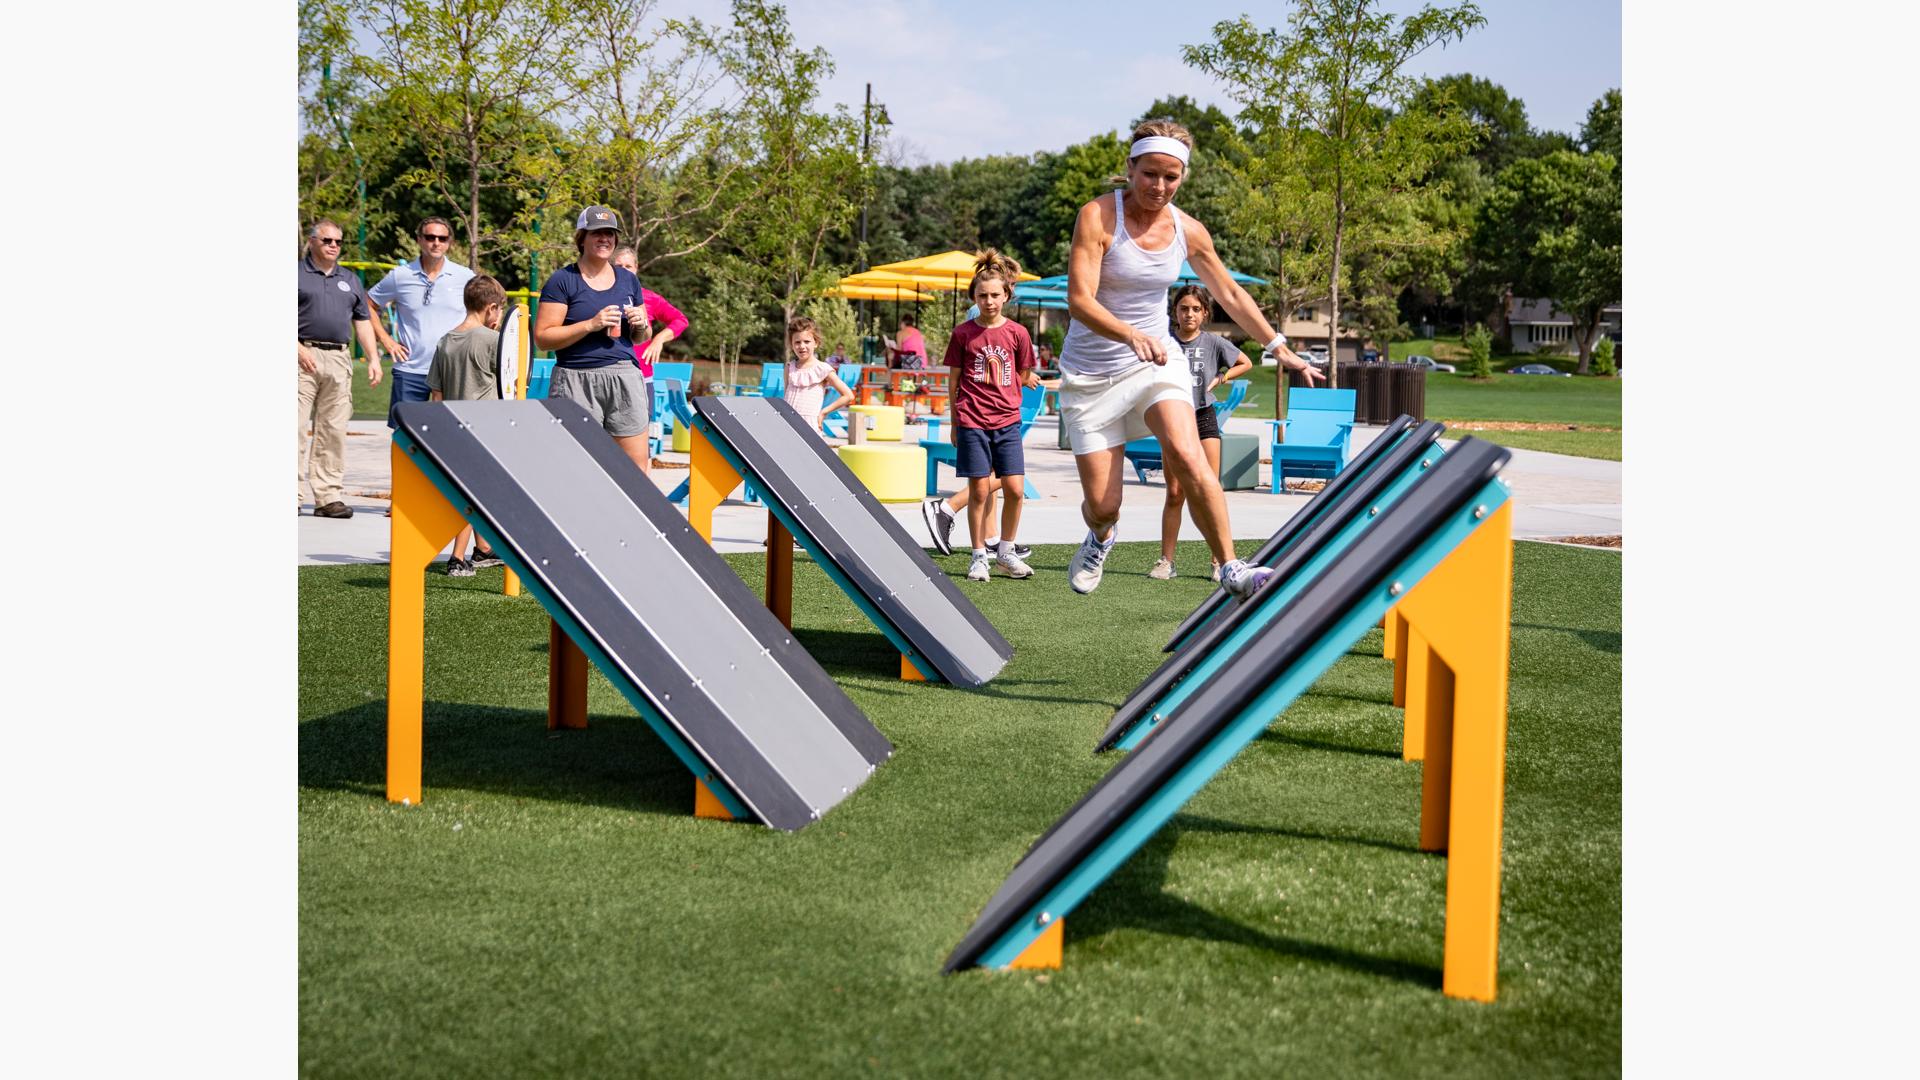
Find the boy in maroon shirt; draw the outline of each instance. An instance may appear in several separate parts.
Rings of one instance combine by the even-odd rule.
[[[1038,387],[1034,349],[1026,328],[1001,314],[1020,272],[1014,261],[990,249],[978,260],[969,291],[980,315],[954,328],[943,361],[952,372],[952,403],[957,475],[968,480],[968,522],[974,554],[966,577],[979,582],[989,580],[991,562],[996,562],[1008,576],[1017,579],[1029,578],[1034,571],[1013,552],[1024,495],[1024,456],[1020,437],[1021,387]],[[994,483],[1001,488],[1002,514],[998,551],[990,554],[984,545]]]

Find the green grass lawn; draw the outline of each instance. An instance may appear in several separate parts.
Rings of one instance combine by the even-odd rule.
[[[895,757],[822,821],[795,834],[691,818],[692,780],[596,672],[589,731],[545,731],[546,618],[537,602],[500,596],[501,570],[428,582],[425,802],[406,809],[382,801],[386,566],[300,569],[299,1033],[302,1075],[847,1075],[1028,1076],[1320,1075],[1609,1076],[1621,1071],[1620,556],[1610,552],[1517,545],[1499,1001],[1450,1001],[1439,992],[1446,862],[1416,849],[1421,766],[1399,760],[1400,723],[1375,629],[1068,919],[1063,970],[939,975],[945,957],[1028,846],[1113,763],[1089,751],[1118,701],[1157,665],[1166,634],[1210,590],[1199,545],[1182,545],[1178,580],[1146,579],[1155,545],[1122,544],[1094,598],[1072,596],[1063,580],[1069,546],[1036,547],[1034,582],[959,583],[1018,650],[1005,672],[981,690],[899,682],[887,642],[813,564],[796,565],[795,632],[896,747]],[[728,558],[754,584],[761,556]]]

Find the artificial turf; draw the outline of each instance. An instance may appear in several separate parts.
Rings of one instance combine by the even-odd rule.
[[[1167,633],[1210,589],[1201,548],[1182,544],[1179,579],[1147,579],[1156,544],[1120,545],[1098,593],[1079,598],[1063,582],[1069,546],[1037,546],[1034,581],[958,582],[1018,650],[1000,677],[978,690],[898,681],[896,653],[815,565],[796,560],[794,610],[797,635],[897,748],[867,784],[817,823],[796,833],[691,818],[692,780],[596,671],[588,731],[545,730],[546,618],[534,600],[500,596],[501,570],[428,581],[425,801],[407,808],[382,800],[386,566],[300,569],[299,906],[300,1071],[307,1076],[449,1075],[736,1076],[1615,1075],[1621,1068],[1620,558],[1617,553],[1517,544],[1499,999],[1491,1005],[1452,1000],[1439,993],[1446,861],[1416,850],[1420,765],[1399,760],[1399,720],[1375,629],[1068,918],[1062,970],[939,975],[942,961],[1031,842],[1113,764],[1090,753],[1114,706],[1158,664]],[[760,580],[760,556],[728,557],[750,584]]]

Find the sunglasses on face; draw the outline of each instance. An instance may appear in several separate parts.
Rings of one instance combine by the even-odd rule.
[[[420,238],[422,242],[429,242],[444,243],[450,241],[450,234],[421,234]]]
[[[320,244],[326,246],[337,246],[341,244],[343,238],[337,237],[321,237],[317,239]]]

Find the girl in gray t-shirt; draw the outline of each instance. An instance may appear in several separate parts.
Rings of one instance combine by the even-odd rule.
[[[1175,292],[1172,332],[1185,358],[1191,376],[1197,426],[1202,447],[1215,474],[1219,469],[1221,442],[1212,389],[1251,369],[1251,361],[1223,337],[1202,329],[1212,312],[1212,301],[1204,287],[1189,284]],[[1177,576],[1172,561],[1186,495],[1171,474],[1166,475],[1167,494],[1162,513],[1161,556],[1149,573],[1150,577],[1164,581]],[[1219,580],[1219,564],[1213,563],[1213,580]]]

